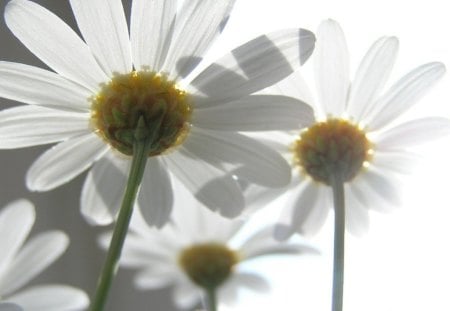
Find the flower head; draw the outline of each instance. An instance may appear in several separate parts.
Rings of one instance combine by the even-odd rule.
[[[312,109],[294,99],[282,96],[251,95],[285,77],[311,54],[315,41],[314,34],[302,29],[284,30],[259,37],[237,48],[195,76],[191,74],[201,60],[202,56],[223,29],[235,1],[200,0],[186,1],[180,6],[173,0],[133,0],[129,32],[121,0],[70,1],[83,40],[64,22],[48,10],[29,0],[11,0],[6,7],[5,20],[12,33],[54,72],[16,63],[0,62],[0,96],[29,104],[0,112],[0,148],[17,148],[50,143],[59,143],[35,160],[27,175],[28,189],[45,192],[65,183],[91,167],[82,191],[81,211],[93,224],[108,224],[115,218],[126,181],[126,176],[138,121],[142,119],[142,130],[151,141],[147,166],[138,200],[147,223],[160,227],[168,221],[174,198],[171,183],[174,178],[180,180],[208,207],[227,217],[236,217],[244,207],[244,198],[236,180],[231,177],[216,178],[237,167],[245,167],[245,177],[255,183],[272,187],[281,187],[290,181],[290,167],[279,155],[262,144],[239,133],[245,131],[281,130],[298,128],[298,119],[312,119]],[[296,42],[300,40],[302,44],[299,50]]]
[[[298,71],[278,84],[277,89],[283,94],[294,96],[308,103],[314,103],[316,120],[303,129],[277,137],[278,147],[292,163],[293,179],[288,188],[289,201],[280,218],[275,233],[279,239],[285,239],[294,233],[311,234],[321,228],[332,205],[331,177],[338,175],[345,184],[346,203],[346,228],[356,235],[367,230],[369,220],[368,209],[384,210],[401,203],[396,183],[416,158],[407,149],[449,133],[450,123],[446,118],[430,117],[399,124],[393,122],[417,102],[420,97],[445,73],[444,64],[434,62],[419,66],[384,91],[384,86],[393,66],[398,47],[398,40],[394,37],[382,37],[371,46],[355,73],[354,80],[350,82],[348,51],[342,30],[336,21],[326,20],[318,28],[316,49],[314,56],[314,70],[317,93],[315,101]]]
[[[51,284],[45,285],[37,285],[21,290],[20,289],[33,278],[40,273],[60,257],[67,247],[69,242],[67,236],[61,231],[50,231],[38,234],[29,241],[25,241],[33,225],[35,218],[34,206],[26,200],[18,200],[9,204],[0,211],[0,310],[21,310],[19,306],[25,310],[52,310],[56,311],[69,310],[81,310],[88,306],[88,296],[80,290],[71,286]]]
[[[173,221],[160,230],[148,227],[142,219],[136,214],[131,224],[121,259],[121,265],[138,269],[135,279],[135,285],[142,290],[154,289],[173,286],[173,299],[179,307],[188,308],[193,306],[200,301],[203,289],[217,289],[220,303],[231,303],[235,301],[238,289],[242,287],[248,287],[254,290],[267,290],[268,286],[267,281],[257,274],[246,271],[244,263],[257,258],[272,255],[277,256],[289,254],[296,254],[316,251],[309,245],[298,243],[281,243],[274,240],[272,236],[273,227],[265,227],[245,238],[239,235],[245,223],[242,219],[230,220],[199,206],[190,193],[180,188],[176,188],[180,195],[176,197],[177,203],[173,213]],[[103,246],[107,246],[107,239],[105,235],[101,241]]]

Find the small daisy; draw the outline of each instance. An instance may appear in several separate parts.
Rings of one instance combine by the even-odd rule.
[[[341,311],[343,304],[344,254],[345,230],[361,234],[368,226],[370,209],[378,210],[401,204],[397,184],[400,175],[406,171],[414,158],[406,149],[450,133],[450,120],[433,116],[395,125],[395,120],[416,103],[421,96],[445,73],[444,64],[434,62],[423,65],[410,72],[389,88],[382,91],[393,66],[398,47],[398,40],[393,37],[382,37],[374,43],[366,54],[356,72],[354,81],[350,84],[348,50],[342,30],[335,21],[327,20],[320,25],[317,34],[317,43],[314,59],[315,79],[317,91],[316,120],[305,129],[290,136],[283,147],[293,161],[294,177],[289,187],[289,201],[278,222],[275,232],[277,239],[283,240],[295,233],[312,234],[318,231],[324,223],[330,209],[334,206],[334,255],[332,311]],[[299,74],[295,74],[279,85],[283,94],[297,94],[299,98],[309,103],[313,102]]]
[[[245,238],[239,234],[245,223],[240,219],[230,220],[199,206],[190,194],[180,188],[176,200],[179,200],[172,214],[174,220],[160,230],[148,227],[137,213],[132,221],[121,259],[121,265],[139,270],[134,280],[137,287],[142,290],[149,290],[173,286],[173,298],[177,306],[181,308],[191,308],[200,302],[202,298],[202,290],[213,288],[218,288],[218,302],[231,304],[237,299],[238,289],[244,287],[259,291],[268,291],[268,282],[260,276],[245,270],[243,263],[265,256],[307,253],[317,252],[306,244],[282,243],[275,241],[272,236],[273,227],[265,227]],[[102,237],[101,244],[107,247],[109,235]]]
[[[138,199],[146,208],[140,212],[150,225],[163,226],[169,217],[174,197],[171,184],[174,177],[179,179],[208,207],[227,217],[237,216],[244,207],[244,199],[236,180],[230,177],[211,182],[226,171],[237,166],[246,166],[245,176],[255,183],[273,187],[283,186],[290,181],[290,167],[279,155],[256,141],[243,136],[237,131],[284,130],[298,128],[300,120],[311,120],[313,110],[294,99],[282,96],[264,96],[251,94],[277,82],[292,72],[292,67],[306,60],[312,52],[315,40],[311,32],[300,29],[280,31],[259,37],[237,48],[198,74],[190,75],[214,40],[218,37],[229,16],[235,0],[191,0],[179,5],[176,0],[153,1],[133,0],[129,32],[121,0],[70,0],[71,6],[84,41],[64,22],[42,6],[28,0],[12,0],[6,5],[5,20],[10,30],[28,49],[55,72],[16,63],[0,62],[0,96],[28,104],[0,112],[0,148],[9,149],[59,142],[39,157],[29,170],[26,179],[28,188],[35,191],[47,191],[64,184],[90,168],[82,192],[81,211],[91,223],[103,225],[111,223],[117,213],[127,180],[127,170],[130,165],[136,128],[140,125],[151,140],[146,169]]]
[[[38,234],[29,241],[25,241],[35,221],[35,215],[34,206],[26,200],[19,200],[9,204],[0,211],[0,311],[8,311],[22,310],[30,311],[65,311],[82,310],[88,306],[88,297],[83,291],[69,286],[52,284],[46,285],[37,285],[21,290],[21,288],[59,258],[66,249],[69,242],[68,237],[61,231],[51,231]]]
[[[348,52],[343,32],[337,22],[328,19],[320,25],[317,34],[317,41],[314,58],[317,98],[315,102],[298,71],[275,87],[278,91],[314,104],[316,120],[304,130],[277,137],[277,144],[271,145],[280,150],[293,164],[293,176],[289,189],[290,202],[282,213],[276,232],[277,239],[286,239],[296,232],[303,234],[315,234],[324,223],[332,204],[332,173],[339,170],[345,188],[346,214],[346,227],[351,233],[360,234],[366,230],[369,221],[368,210],[387,210],[394,205],[399,205],[400,198],[395,182],[406,172],[418,157],[405,150],[449,133],[450,125],[448,118],[430,117],[393,125],[395,120],[416,103],[445,73],[444,64],[433,62],[420,66],[406,75],[388,89],[382,90],[393,66],[398,48],[398,40],[394,37],[382,37],[371,46],[357,70],[353,82],[350,84]]]

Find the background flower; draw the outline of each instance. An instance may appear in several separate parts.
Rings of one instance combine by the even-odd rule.
[[[272,146],[279,149],[292,162],[294,178],[288,188],[289,198],[286,206],[282,212],[275,233],[278,239],[289,238],[295,231],[304,234],[314,234],[322,227],[332,206],[332,192],[329,180],[311,170],[321,170],[327,162],[320,162],[319,158],[331,154],[327,149],[334,143],[338,144],[337,161],[346,167],[345,172],[356,172],[345,176],[346,228],[354,234],[360,234],[366,231],[369,223],[369,209],[384,211],[392,209],[392,206],[400,205],[401,196],[398,185],[402,176],[409,171],[417,157],[411,154],[411,149],[434,139],[445,137],[450,133],[450,120],[442,117],[428,117],[401,123],[394,123],[398,118],[413,106],[445,73],[445,65],[437,62],[424,64],[411,71],[386,89],[385,85],[393,66],[398,48],[398,40],[393,37],[382,37],[371,46],[356,71],[354,80],[350,83],[349,54],[343,32],[337,22],[330,19],[321,23],[317,32],[317,45],[314,60],[314,75],[317,94],[314,98],[306,87],[299,71],[277,85],[278,90],[284,95],[295,96],[304,101],[313,104],[316,112],[316,121],[306,128],[310,131],[307,138],[302,130],[274,137]],[[323,125],[320,133],[312,130],[319,123]],[[309,152],[316,152],[321,155],[311,159]],[[365,149],[363,155],[357,155],[357,148]],[[326,129],[333,123],[333,132],[327,133]],[[359,141],[360,134],[365,136],[364,143]],[[320,135],[323,144],[314,140]],[[307,139],[315,142],[306,144]],[[347,139],[351,142],[346,146]]]
[[[265,226],[254,232],[241,235],[245,224],[244,220],[230,220],[199,206],[191,194],[178,185],[174,187],[178,193],[171,223],[159,230],[148,227],[138,213],[134,216],[124,248],[120,264],[127,267],[138,269],[134,281],[137,288],[143,290],[153,290],[170,286],[173,287],[173,298],[177,306],[181,308],[191,308],[200,302],[203,295],[203,289],[191,281],[187,274],[183,265],[182,257],[185,251],[196,246],[213,245],[221,245],[236,254],[238,260],[230,275],[218,289],[218,303],[236,304],[238,299],[238,289],[247,287],[252,290],[266,292],[269,288],[269,283],[263,276],[248,270],[251,265],[250,260],[268,256],[275,256],[272,261],[279,259],[286,255],[309,253],[318,253],[309,245],[301,242],[291,243],[279,243],[272,238],[272,226]],[[110,234],[106,234],[100,240],[103,247],[107,247]],[[202,262],[204,253],[198,253],[195,261]]]
[[[0,211],[0,245],[1,249],[0,262],[0,295],[1,299],[0,310],[16,310],[17,306],[2,302],[14,303],[29,311],[51,310],[58,311],[81,310],[88,306],[88,297],[84,292],[71,286],[50,284],[46,285],[36,285],[23,289],[23,287],[61,256],[66,249],[69,242],[68,237],[61,231],[48,231],[37,235],[25,243],[25,241],[34,223],[35,217],[34,206],[28,201],[22,199],[9,204]]]

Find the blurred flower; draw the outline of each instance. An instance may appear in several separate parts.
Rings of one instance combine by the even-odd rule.
[[[138,214],[133,218],[124,248],[121,260],[121,266],[139,269],[134,280],[137,287],[142,290],[149,290],[173,286],[173,298],[177,306],[181,308],[191,308],[201,301],[203,290],[208,287],[218,288],[218,303],[231,304],[237,300],[238,289],[245,287],[258,291],[267,291],[269,288],[268,281],[254,272],[245,271],[251,260],[267,256],[275,256],[272,260],[279,256],[290,254],[317,253],[312,247],[299,242],[293,243],[279,243],[272,238],[273,227],[265,227],[245,237],[242,230],[245,223],[242,219],[230,220],[199,206],[190,194],[180,188],[177,192],[177,203],[173,213],[173,221],[160,230],[148,227]],[[110,233],[100,239],[102,246],[107,247]]]
[[[143,117],[146,128],[154,137],[138,200],[145,209],[141,211],[148,224],[160,227],[168,220],[173,202],[172,177],[180,180],[208,207],[227,217],[236,217],[244,207],[244,199],[236,180],[231,177],[216,179],[234,167],[245,167],[246,178],[258,184],[274,187],[287,185],[291,175],[289,166],[278,153],[237,132],[244,131],[284,130],[298,128],[298,119],[312,119],[312,109],[294,99],[282,96],[250,95],[277,82],[292,72],[292,66],[298,66],[308,58],[316,41],[312,33],[303,29],[285,30],[259,37],[237,48],[195,76],[190,75],[200,62],[204,53],[221,32],[229,16],[235,0],[201,0],[185,1],[179,9],[175,0],[159,1],[133,0],[129,33],[121,0],[70,1],[77,22],[85,42],[62,20],[36,3],[25,0],[11,0],[6,7],[5,19],[9,28],[20,41],[56,73],[18,63],[0,62],[0,96],[29,104],[5,110],[0,113],[0,148],[8,149],[60,142],[37,159],[27,174],[27,187],[35,191],[47,191],[64,184],[92,166],[82,190],[81,207],[83,215],[92,223],[104,225],[112,222],[119,208],[132,151],[133,134],[138,120]]]
[[[29,202],[22,199],[9,204],[0,211],[0,310],[5,311],[21,310],[19,306],[27,311],[39,310],[56,311],[82,310],[88,306],[88,297],[82,290],[65,285],[37,285],[21,290],[23,286],[54,262],[66,249],[69,242],[68,237],[61,231],[50,231],[39,234],[29,241],[25,241],[35,221],[35,215],[34,206]]]
[[[313,234],[319,230],[325,221],[332,203],[331,177],[337,170],[345,182],[346,228],[354,234],[365,233],[369,222],[369,209],[384,211],[400,203],[398,184],[402,174],[408,173],[417,156],[411,153],[411,148],[450,133],[450,123],[448,119],[437,117],[428,117],[399,124],[393,122],[417,102],[445,72],[444,65],[437,62],[427,63],[411,71],[386,90],[382,91],[393,66],[398,48],[398,40],[394,37],[382,37],[371,46],[359,66],[351,84],[349,76],[349,56],[343,32],[337,22],[328,19],[320,25],[317,34],[317,42],[314,57],[314,70],[318,101],[314,101],[299,71],[275,86],[280,93],[298,98],[308,103],[315,103],[316,121],[300,132],[281,133],[270,143],[293,162],[293,177],[288,189],[288,202],[279,219],[275,234],[278,239],[286,239],[294,233]],[[249,193],[258,193],[253,188]]]

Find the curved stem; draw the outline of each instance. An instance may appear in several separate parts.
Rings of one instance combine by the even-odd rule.
[[[100,311],[104,309],[110,287],[118,269],[118,263],[126,236],[132,214],[135,201],[139,187],[141,183],[147,161],[147,156],[151,143],[151,139],[141,136],[141,129],[138,124],[135,135],[135,141],[133,147],[133,155],[132,162],[129,174],[128,181],[122,203],[112,237],[106,259],[99,278],[95,296],[91,305],[90,311]]]
[[[335,174],[332,179],[333,198],[335,215],[334,242],[333,270],[332,311],[342,311],[343,303],[344,271],[344,257],[345,235],[345,205],[344,184],[340,175],[341,174]]]
[[[205,289],[207,295],[208,311],[217,311],[217,301],[216,292],[215,288],[207,288],[209,289]]]

